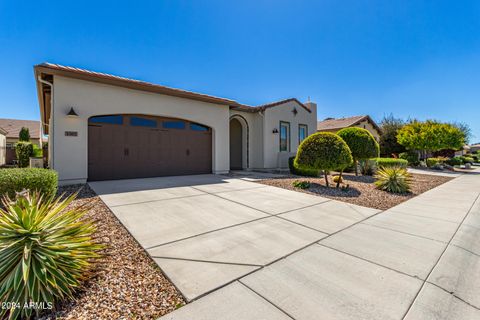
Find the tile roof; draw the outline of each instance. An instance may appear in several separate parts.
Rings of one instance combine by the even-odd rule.
[[[353,126],[365,120],[371,122],[374,127],[379,131],[381,130],[376,123],[367,115],[362,115],[356,116],[335,119],[335,118],[330,119],[326,119],[322,121],[317,122],[317,131],[330,130],[335,130]]]
[[[255,106],[242,105],[240,106],[232,106],[233,110],[234,109],[251,112],[256,112],[263,111],[266,109],[278,106],[283,104],[286,103],[294,101],[295,102],[309,112],[311,112],[311,111],[305,104],[301,103],[298,99],[294,98],[289,98],[282,100],[273,102],[261,105]]]
[[[235,100],[198,93],[181,89],[174,88],[133,79],[100,72],[96,72],[84,69],[56,64],[46,62],[35,66],[34,69],[40,74],[55,74],[63,76],[69,76],[80,79],[100,82],[142,90],[157,92],[163,94],[171,95],[204,101],[222,104],[235,108],[244,109],[255,112],[259,111],[285,103],[292,101],[296,101],[301,106],[310,111],[305,105],[295,98],[291,98],[262,105],[256,106],[251,106],[239,103]]]
[[[236,101],[224,98],[194,92],[165,86],[110,74],[92,71],[84,69],[56,64],[48,63],[41,63],[33,68],[41,73],[52,74],[94,81],[136,89],[160,93],[175,96],[222,104],[229,105],[239,105]]]
[[[0,119],[0,126],[6,133],[6,138],[18,138],[20,131],[22,127],[28,127],[30,135],[32,139],[40,139],[40,121],[28,120],[6,119]]]

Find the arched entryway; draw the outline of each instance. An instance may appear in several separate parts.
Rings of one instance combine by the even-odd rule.
[[[243,168],[243,143],[242,126],[239,120],[233,118],[230,122],[230,169],[234,170],[238,170]]]
[[[247,144],[248,138],[248,125],[246,121],[243,117],[237,115],[230,118],[230,170],[240,170],[248,168],[248,148]]]

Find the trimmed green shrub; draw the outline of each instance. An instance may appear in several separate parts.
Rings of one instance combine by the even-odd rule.
[[[296,168],[312,170],[322,170],[324,173],[326,184],[328,187],[328,171],[337,170],[341,172],[352,163],[353,159],[349,148],[345,141],[335,134],[326,132],[320,132],[311,135],[302,142],[298,149],[297,155],[294,161],[294,165]]]
[[[378,157],[380,152],[379,145],[375,139],[369,131],[365,129],[356,127],[349,127],[341,130],[337,132],[337,135],[341,137],[345,141],[349,147],[352,154],[353,161],[355,165],[355,174],[358,175],[358,165],[357,167],[358,160],[360,160]]]
[[[377,158],[375,159],[377,167],[399,167],[406,168],[408,164],[408,161],[403,159],[389,158]]]
[[[464,164],[468,163],[472,164],[474,163],[474,159],[472,157],[466,156],[462,156],[461,158]]]
[[[42,147],[41,149],[38,145],[34,144],[33,147],[32,157],[40,158],[43,157],[43,152]]]
[[[22,127],[19,133],[19,141],[25,142],[29,142],[30,140],[30,136],[29,129],[25,127]]]
[[[426,163],[428,168],[429,167],[434,167],[442,164],[448,160],[448,158],[441,157],[438,157],[434,158],[427,158]]]
[[[419,155],[418,152],[412,151],[408,151],[399,154],[399,158],[402,159],[407,160],[409,165],[416,166],[418,166],[420,163]]]
[[[393,193],[407,193],[410,189],[411,181],[411,177],[407,170],[407,169],[399,167],[382,167],[377,171],[375,184],[378,189]]]
[[[24,190],[36,191],[40,192],[43,196],[48,197],[53,195],[56,193],[58,184],[58,177],[56,172],[48,169],[30,168],[13,168],[9,169],[0,169],[0,195],[7,195],[12,198],[15,197],[16,192],[20,192]]]
[[[308,189],[310,186],[310,182],[306,181],[301,181],[297,180],[292,183],[293,187],[303,189]]]
[[[13,307],[0,309],[0,318],[19,319],[30,318],[35,312],[38,317],[38,311],[33,308],[22,308],[32,302],[53,306],[55,302],[68,298],[73,298],[74,290],[79,287],[93,259],[101,256],[97,252],[104,247],[91,239],[95,229],[93,222],[84,218],[89,209],[84,206],[73,210],[66,207],[75,199],[76,194],[64,199],[51,197],[43,197],[38,193],[27,194],[19,197],[13,202],[7,198],[2,199],[5,209],[0,209],[0,301],[12,303]],[[21,307],[14,307],[17,303]]]
[[[464,163],[463,162],[463,161],[461,157],[453,157],[453,158],[446,160],[445,163],[451,166],[458,166]]]
[[[295,166],[294,163],[295,157],[290,157],[289,160],[289,169],[291,174],[302,176],[311,177],[318,177],[319,175],[319,170],[313,169],[302,169]]]
[[[29,160],[33,153],[34,147],[33,149],[33,144],[29,142],[17,142],[15,146],[16,155],[18,160],[18,166],[21,168],[25,168],[29,166]]]

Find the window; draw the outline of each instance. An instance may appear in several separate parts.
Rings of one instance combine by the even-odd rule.
[[[300,144],[308,135],[308,126],[303,124],[299,124],[298,133],[298,143]]]
[[[123,116],[119,115],[112,115],[110,116],[98,116],[90,118],[89,122],[92,123],[98,123],[113,124],[122,125],[123,123]]]
[[[154,128],[157,127],[157,121],[152,119],[137,117],[131,117],[130,120],[130,125],[135,126],[150,127]]]
[[[190,129],[194,131],[208,131],[209,129],[208,127],[198,124],[194,123],[190,123]]]
[[[168,129],[185,129],[185,122],[183,121],[164,121],[162,127]]]
[[[290,123],[281,121],[280,124],[280,151],[290,151]]]

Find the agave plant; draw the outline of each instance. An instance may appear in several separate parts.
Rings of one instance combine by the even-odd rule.
[[[51,308],[55,302],[67,298],[72,298],[74,291],[80,284],[93,259],[99,257],[98,250],[102,249],[102,245],[92,240],[92,235],[95,230],[93,223],[82,218],[89,208],[83,207],[75,209],[67,208],[77,195],[44,198],[38,193],[19,195],[14,202],[5,196],[2,201],[4,209],[0,208],[0,301],[8,302],[7,307],[0,309],[0,318],[4,318],[8,315],[9,319],[29,318],[40,309]]]
[[[376,179],[375,184],[377,187],[379,189],[394,193],[405,193],[410,191],[411,177],[407,170],[407,169],[399,167],[381,167],[377,172],[375,176]]]

